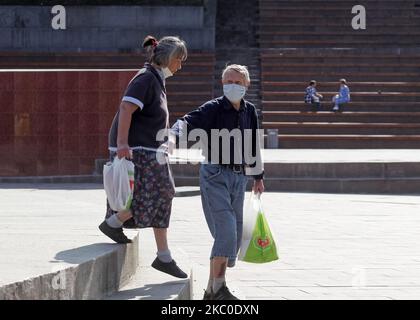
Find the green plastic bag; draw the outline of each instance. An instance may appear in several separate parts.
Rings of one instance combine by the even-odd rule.
[[[259,195],[252,194],[245,211],[243,236],[242,237],[242,243],[239,254],[239,260],[252,263],[265,263],[274,261],[279,259],[275,240],[263,211]]]

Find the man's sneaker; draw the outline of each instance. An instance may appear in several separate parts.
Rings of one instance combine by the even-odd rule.
[[[172,262],[166,263],[162,262],[159,258],[156,258],[153,262],[151,266],[155,269],[173,276],[179,278],[188,278],[188,275],[179,268],[176,264],[175,260],[170,261]]]
[[[217,292],[213,294],[213,300],[240,300],[232,294],[227,287],[226,284],[223,284],[223,285]]]
[[[207,292],[205,289],[204,295],[202,300],[213,300],[212,296],[212,292]]]
[[[107,236],[114,241],[118,243],[122,244],[133,243],[131,242],[133,241],[126,237],[124,233],[122,228],[113,228],[109,226],[106,222],[107,221],[103,221],[99,226],[99,230],[101,231]]]
[[[334,106],[333,110],[334,112],[338,112],[340,110],[338,105],[337,105],[335,106]]]

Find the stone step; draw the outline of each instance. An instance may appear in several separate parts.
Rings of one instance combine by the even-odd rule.
[[[264,169],[266,174],[264,183],[267,191],[296,192],[341,193],[400,194],[418,194],[418,188],[420,184],[420,157],[413,156],[405,161],[398,160],[398,156],[394,158],[384,156],[387,150],[379,150],[375,153],[371,150],[345,150],[337,150],[335,154],[331,154],[329,150],[265,150],[265,162]],[[173,163],[172,168],[177,185],[198,185],[199,164]],[[252,184],[251,177],[247,188],[250,189]],[[355,156],[355,154],[364,155],[366,156]]]
[[[193,296],[193,274],[192,263],[187,255],[183,251],[176,248],[171,250],[174,258],[181,269],[188,274],[188,279],[178,279],[154,269],[151,265],[156,256],[153,231],[149,230],[143,230],[142,234],[143,240],[140,240],[140,258],[139,265],[136,272],[127,284],[119,289],[117,292],[105,298],[105,300],[192,300]]]
[[[379,179],[398,178],[420,178],[420,162],[386,162],[382,161],[374,162],[363,162],[353,161],[349,158],[347,162],[334,162],[328,161],[322,162],[315,162],[308,159],[304,162],[297,162],[289,161],[273,162],[267,161],[264,165],[264,170],[267,178],[280,178],[284,179],[295,178],[303,179],[308,178],[337,179],[358,179],[362,178],[371,179],[375,178]],[[170,166],[175,177],[198,177],[199,173],[199,165],[174,163]]]
[[[400,38],[397,42],[394,40],[386,38],[387,39],[370,40],[366,40],[362,41],[358,39],[349,40],[345,39],[337,43],[337,41],[328,39],[304,40],[260,40],[259,42],[262,48],[289,48],[293,47],[310,48],[319,48],[328,47],[332,48],[338,46],[342,48],[363,48],[370,45],[377,47],[393,47],[398,46],[415,47],[419,47],[420,40],[416,41],[411,38]]]
[[[264,5],[260,4],[259,9],[259,13],[267,14],[268,13],[273,13],[282,15],[287,16],[287,13],[297,14],[304,15],[309,14],[315,12],[321,14],[325,12],[334,15],[342,15],[344,11],[346,13],[351,12],[351,9],[355,6],[354,2],[352,3],[345,3],[341,4],[337,3],[326,5],[319,2],[311,3],[307,1],[304,1],[295,5]],[[396,4],[386,4],[382,3],[377,5],[367,5],[364,7],[368,10],[375,10],[375,17],[376,13],[381,14],[385,14],[391,11],[399,16],[403,14],[411,15],[415,11],[414,6],[399,6]],[[311,11],[309,13],[307,9],[310,4]]]
[[[420,34],[418,33],[391,33],[385,34],[372,32],[360,34],[356,31],[347,34],[336,32],[329,34],[320,32],[312,34],[307,33],[293,34],[277,34],[271,33],[259,35],[258,39],[260,43],[266,46],[270,44],[274,47],[277,45],[285,46],[283,45],[287,44],[318,45],[335,43],[335,46],[341,46],[342,44],[357,45],[364,43],[371,42],[374,44],[385,44],[404,45],[409,45],[414,46],[418,45]]]
[[[360,135],[367,135],[368,138],[376,139],[376,136],[381,135],[405,135],[409,138],[413,135],[420,135],[420,125],[417,123],[410,124],[392,123],[377,123],[335,122],[337,123],[329,122],[271,122],[263,116],[262,128],[266,129],[277,129],[279,134],[284,135],[303,135],[307,136],[312,135],[316,136],[321,135],[337,136],[340,135],[355,135],[356,137]]]
[[[414,92],[351,92],[351,102],[364,102],[368,101],[375,102],[420,102],[420,93]],[[281,92],[269,91],[271,92],[263,91],[262,96],[265,101],[303,101],[304,97],[304,92],[286,92],[288,91]],[[325,103],[330,104],[333,98],[338,92],[322,92],[323,97],[322,101]]]
[[[334,68],[347,68],[351,67],[356,68],[380,68],[384,69],[391,68],[398,68],[404,70],[404,68],[411,68],[411,70],[420,67],[420,58],[416,61],[408,61],[405,59],[400,59],[396,57],[393,59],[387,59],[383,61],[369,57],[367,61],[363,61],[363,58],[358,59],[354,58],[345,59],[343,58],[339,59],[314,57],[314,58],[309,57],[305,58],[291,58],[285,57],[280,59],[272,59],[271,61],[267,59],[262,59],[262,66],[261,70],[274,70],[278,69],[285,70],[284,67],[303,68],[311,68],[315,70],[319,69],[326,70]]]
[[[309,71],[298,71],[294,72],[290,71],[285,72],[281,71],[275,72],[267,71],[261,73],[261,81],[278,81],[282,82],[287,81],[302,81],[302,79],[316,79],[319,83],[324,81],[329,82],[339,79],[343,77],[343,73],[337,70],[326,73],[313,72]],[[372,82],[384,82],[388,81],[405,82],[420,82],[420,74],[415,72],[390,72],[386,73],[382,72],[373,73],[369,72],[356,72],[351,75],[351,79],[345,75],[350,82],[354,81],[359,82],[363,81]]]
[[[398,36],[418,36],[420,35],[419,31],[407,28],[407,30],[400,29],[388,30],[379,29],[377,30],[371,28],[364,30],[349,30],[348,28],[343,30],[339,30],[335,29],[333,30],[325,28],[325,30],[314,29],[308,30],[287,30],[282,29],[280,26],[277,30],[276,28],[270,29],[261,29],[256,32],[260,39],[266,38],[269,39],[274,39],[276,36],[281,37],[285,36],[289,36],[294,38],[298,36],[307,37],[326,37],[347,36],[351,36],[355,35],[359,37],[376,36],[374,37],[385,36],[389,37]]]
[[[31,257],[27,256],[26,260],[31,259],[31,274],[27,274],[15,282],[3,284],[4,278],[0,287],[0,300],[98,300],[114,293],[127,284],[136,271],[138,263],[138,233],[133,231],[126,233],[134,242],[127,245],[121,245],[102,243],[94,243],[86,245],[90,241],[79,234],[80,241],[85,241],[85,246],[62,251],[58,250],[55,261],[51,261],[51,256],[43,257],[43,253]],[[50,242],[57,242],[56,246],[63,250],[63,246],[69,245],[70,241],[63,242],[63,234],[56,234],[52,233],[47,241],[37,234],[33,255],[39,246],[43,245],[49,248],[53,246]],[[10,254],[10,264],[19,259],[19,250]],[[16,264],[14,278],[19,277],[22,267]],[[53,268],[51,262],[57,262],[57,266]],[[3,257],[7,256],[8,252],[3,252]],[[72,243],[76,244],[74,234]],[[10,242],[10,248],[15,247]],[[49,271],[44,273],[44,269]]]
[[[346,111],[353,112],[420,112],[420,102],[401,102],[397,103],[393,102],[368,102],[352,102],[348,104],[345,108]],[[262,101],[263,109],[266,111],[309,111],[309,105],[299,101]],[[327,108],[322,107],[322,110],[328,110],[331,106],[327,104]]]
[[[352,91],[371,92],[418,92],[420,89],[420,83],[416,82],[353,82],[349,85]],[[310,84],[307,82],[285,82],[267,81],[263,81],[261,85],[263,91],[290,91],[294,92],[301,91],[306,88]],[[317,83],[317,91],[331,91],[338,90],[339,85],[337,80],[337,82],[323,82]]]
[[[330,135],[316,135],[304,134],[298,135],[286,134],[278,135],[279,148],[298,149],[420,149],[420,135],[368,135],[354,134],[346,135],[342,134]]]
[[[283,0],[259,0],[260,7],[275,8],[284,8],[292,7],[303,8],[307,8],[307,6],[322,7],[330,7],[353,6],[354,2],[350,0],[343,0],[339,1],[335,0],[323,0],[325,1],[317,0],[312,1],[306,0],[289,1]],[[382,1],[376,0],[364,0],[359,3],[368,6],[377,6],[378,8],[389,7],[403,7],[405,6],[410,7],[414,6],[415,1],[399,0],[401,1],[393,0],[386,0]]]
[[[333,194],[337,193],[350,194],[414,194],[418,195],[418,189],[420,186],[420,178],[388,179],[368,179],[364,178],[358,179],[283,179],[271,179],[269,178],[264,181],[265,189],[280,192],[301,192],[324,193],[329,193]]]
[[[420,113],[416,112],[350,112],[346,110],[344,105],[343,112],[336,113],[331,111],[310,112],[310,111],[303,112],[293,111],[263,111],[264,121],[271,122],[292,122],[301,123],[317,122],[340,123],[381,123],[416,124],[420,127]]]
[[[62,183],[67,184],[72,184],[76,183],[85,184],[98,184],[103,182],[102,176],[98,174],[94,174],[92,175],[77,175],[55,176],[36,176],[14,177],[0,177],[0,183],[35,183],[42,184],[40,183],[54,184],[58,184]]]
[[[14,184],[18,185],[31,184],[46,184],[50,185],[59,184],[81,184],[86,187],[93,186],[98,187],[103,185],[103,178],[102,174],[103,166],[109,160],[105,159],[95,159],[95,174],[91,175],[77,176],[79,175],[63,176],[45,176],[23,177],[0,177],[0,184]],[[200,190],[198,188],[191,186],[186,186],[179,188],[177,186],[175,197],[182,197],[195,196],[200,194]]]
[[[275,8],[260,8],[259,13],[261,20],[263,21],[268,18],[277,18],[279,19],[292,17],[301,18],[314,18],[314,19],[335,17],[338,19],[346,19],[348,16],[353,17],[351,10],[354,5],[343,8],[339,8],[327,7],[323,8],[319,7],[314,7],[313,9],[309,10],[302,8],[292,8],[288,9],[284,8],[279,9]],[[370,8],[371,12],[370,17],[376,20],[390,18],[394,20],[406,18],[407,19],[414,18],[413,11],[415,11],[411,8],[391,8]],[[369,12],[369,7],[365,9]]]
[[[418,191],[420,187],[420,178],[394,179],[368,179],[364,178],[358,179],[329,179],[311,178],[299,179],[293,178],[289,179],[277,178],[266,178],[264,181],[266,192],[287,192],[310,193],[352,194],[389,194],[404,195],[409,194],[418,195]],[[198,183],[198,178],[192,177],[177,177],[177,184],[187,184]],[[247,190],[251,190],[252,186],[252,178],[248,183]]]
[[[309,25],[300,20],[287,20],[287,22],[283,20],[273,20],[271,19],[267,21],[260,21],[259,26],[257,31],[277,31],[275,30],[292,31],[328,31],[332,30],[341,31],[349,31],[350,21],[345,23],[338,21],[325,19],[324,23],[314,24]],[[369,24],[369,31],[379,31],[383,32],[388,31],[392,32],[396,30],[401,31],[406,30],[410,32],[419,24],[411,20],[401,21],[395,22],[388,19],[383,19],[383,20],[374,22],[370,21]],[[366,30],[360,30],[360,32],[364,32]]]
[[[311,25],[327,25],[332,16],[328,11],[321,13],[317,12],[311,13],[310,9],[306,13],[280,12],[272,12],[268,11],[260,12],[260,23],[267,24],[274,20],[279,24],[283,23],[287,24],[294,23],[298,25],[305,25],[305,19],[311,19]],[[405,25],[410,24],[415,25],[419,25],[419,23],[416,19],[418,15],[407,11],[399,14],[397,13],[393,16],[390,11],[382,11],[384,12],[371,14],[369,20],[374,24],[379,24],[385,20],[387,20],[387,25],[392,24],[398,25],[400,24]],[[351,26],[351,22],[354,16],[350,11],[341,11],[341,14],[334,17],[334,23]]]

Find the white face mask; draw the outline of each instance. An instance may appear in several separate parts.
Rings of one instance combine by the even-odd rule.
[[[169,68],[167,67],[163,68],[162,67],[162,71],[166,80],[168,78],[172,76],[173,76],[173,74]]]
[[[225,84],[223,87],[224,94],[229,101],[234,102],[239,102],[245,95],[246,91],[246,87],[240,85],[234,84]]]

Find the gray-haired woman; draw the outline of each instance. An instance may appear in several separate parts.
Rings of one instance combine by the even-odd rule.
[[[175,194],[174,183],[169,165],[167,153],[160,148],[162,143],[157,140],[157,134],[162,130],[169,129],[169,116],[166,96],[165,79],[174,74],[181,69],[181,63],[187,59],[187,50],[185,42],[177,37],[165,37],[158,41],[153,36],[147,36],[143,42],[143,46],[148,54],[148,61],[130,82],[122,100],[119,110],[114,118],[109,135],[109,145],[111,161],[115,156],[131,159],[135,165],[135,179],[132,205],[129,211],[114,212],[107,202],[107,211],[105,221],[98,227],[102,232],[117,243],[128,243],[132,242],[123,234],[123,227],[130,228],[154,228],[154,233],[157,246],[157,256],[151,266],[156,269],[180,278],[188,277],[176,264],[172,258],[167,244],[167,233],[171,212],[172,200]],[[162,164],[162,157],[166,160]]]

